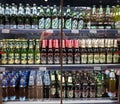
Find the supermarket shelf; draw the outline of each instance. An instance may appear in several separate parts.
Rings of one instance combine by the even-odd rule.
[[[73,29],[75,30],[70,29],[72,30],[67,29],[63,29],[63,32],[66,34],[62,37],[65,38],[77,38],[84,37],[88,37],[92,38],[93,36],[93,38],[98,37],[110,37],[108,38],[112,37],[113,38],[120,37],[120,30],[112,29],[80,29],[82,30],[75,29],[77,30]],[[40,37],[40,33],[46,29],[0,29],[0,33],[2,33],[0,36],[0,38],[8,38],[6,37],[13,38],[21,37],[30,38],[38,38]],[[52,36],[55,37],[59,37],[60,29],[48,29],[53,33],[55,34],[53,35]],[[73,35],[70,34],[72,33]],[[51,38],[51,36],[49,37]]]
[[[119,69],[120,69],[120,64],[66,64],[64,65],[63,63],[63,69],[68,70],[75,70],[73,69],[78,70],[94,70],[92,69],[96,70],[100,70],[108,68]],[[53,64],[49,65],[47,64],[41,65],[43,64],[37,65],[32,64],[34,65],[17,65],[13,64],[15,65],[0,65],[0,70],[4,69],[2,68],[9,69],[16,69],[14,70],[19,69],[25,69],[23,68],[27,69],[25,68],[30,69],[36,68],[37,70],[39,68],[41,70],[51,69],[55,70],[59,70],[61,65],[59,64]]]
[[[71,100],[67,99],[68,100],[63,100],[63,104],[117,104],[117,100],[103,99],[84,99],[80,100],[82,99],[76,100],[77,99],[73,100],[75,99]],[[3,104],[60,104],[60,100],[39,100],[35,101],[20,101],[22,102],[18,101],[13,101],[7,102],[3,102]]]

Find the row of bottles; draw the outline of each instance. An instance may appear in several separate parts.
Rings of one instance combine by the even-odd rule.
[[[55,4],[52,8],[48,5],[47,7],[39,6],[35,5],[37,4],[33,4],[32,8],[28,3],[25,7],[20,3],[19,6],[18,6],[13,3],[11,4],[13,5],[4,4],[6,5],[0,4],[0,28],[21,29],[47,29],[51,28],[53,29],[57,29],[61,27],[61,10]],[[94,4],[92,8],[90,7],[83,8],[81,7],[74,7],[74,9],[69,6],[65,7],[63,15],[63,28],[68,29],[104,29],[119,28],[118,23],[119,20],[120,22],[120,13],[119,15],[120,10],[120,6],[118,5],[114,7],[109,7],[111,6],[107,5],[106,8],[103,8],[101,4],[99,8],[97,8]]]
[[[56,39],[42,40],[41,44],[40,45],[39,39],[28,39],[30,40],[24,39],[3,39],[1,44],[3,44],[2,51],[3,49],[4,54],[2,54],[1,61],[2,64],[60,64],[60,40]],[[75,39],[76,40],[71,39],[69,40],[62,40],[62,52],[63,58],[62,63],[65,64],[106,64],[119,63],[120,59],[119,54],[119,41],[116,39]]]
[[[21,101],[38,99],[45,98],[60,98],[60,84],[61,76],[60,71],[37,71],[33,70],[35,71],[7,71],[3,73],[2,82],[2,91],[3,101],[7,101],[9,100],[13,101],[17,99],[18,99]],[[70,71],[63,71],[62,76],[62,97],[65,98],[85,98],[112,97],[112,98],[117,96],[118,84],[118,80],[119,72],[118,70],[110,69],[111,70],[101,71],[74,71],[76,70]]]

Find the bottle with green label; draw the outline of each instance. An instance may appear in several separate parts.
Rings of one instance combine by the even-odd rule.
[[[31,5],[27,4],[26,5],[25,11],[26,9],[25,14],[25,29],[31,29],[31,11],[30,6]]]
[[[51,13],[50,6],[48,5],[46,10],[45,23],[45,29],[50,29],[51,27]]]
[[[29,46],[27,54],[27,59],[28,57],[27,62],[29,64],[34,64],[34,40],[30,39],[29,42]]]
[[[52,13],[52,29],[57,29],[59,24],[58,17],[58,13],[56,5],[54,5]]]
[[[77,29],[78,27],[78,16],[77,7],[75,7],[73,12],[72,15],[73,19],[72,17],[72,29]]]
[[[58,17],[59,19],[59,25],[58,27],[60,30],[61,26],[61,9],[60,9]],[[64,29],[64,18],[65,16],[63,12],[62,16],[63,15],[62,22],[62,26]]]
[[[72,27],[72,21],[71,12],[70,5],[67,5],[67,7],[65,19],[65,29],[71,29]]]
[[[36,4],[33,4],[32,11],[32,29],[38,29],[38,21],[37,12],[37,8]]]
[[[38,19],[39,24],[38,25],[39,29],[44,29],[45,27],[45,17],[44,19],[45,15],[45,14],[43,6],[41,5],[40,7]]]

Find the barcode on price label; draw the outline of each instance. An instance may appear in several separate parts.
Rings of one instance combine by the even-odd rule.
[[[90,29],[90,33],[95,34],[97,34],[97,30],[95,29]]]
[[[79,33],[79,30],[74,29],[70,31],[72,32],[71,33],[79,34],[77,33]]]
[[[94,70],[101,70],[101,67],[94,67]]]
[[[0,67],[0,73],[3,72],[5,72],[5,67]]]
[[[39,67],[39,71],[44,71],[48,69],[45,67]]]
[[[8,29],[2,29],[2,33],[10,33],[10,30]]]

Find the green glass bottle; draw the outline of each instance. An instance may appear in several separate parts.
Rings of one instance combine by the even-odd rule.
[[[48,5],[46,10],[45,23],[45,29],[50,29],[51,27],[51,13],[50,6]]]
[[[77,7],[75,7],[73,12],[72,15],[73,19],[72,17],[72,29],[77,29],[78,27],[78,16]]]
[[[80,9],[79,13],[78,17],[79,15],[78,24],[78,29],[83,29],[84,27],[84,22],[83,15],[83,11],[84,10]]]
[[[57,29],[59,24],[58,21],[59,23],[58,18],[58,14],[56,5],[54,5],[52,13],[52,29]]]
[[[45,14],[43,6],[41,4],[40,9],[38,19],[39,24],[37,25],[39,25],[39,29],[44,29],[45,27]]]

